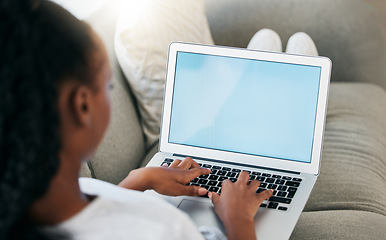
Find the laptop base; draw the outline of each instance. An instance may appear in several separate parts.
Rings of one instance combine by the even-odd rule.
[[[317,178],[315,175],[301,173],[300,176],[304,179],[301,186],[294,198],[288,211],[285,212],[272,209],[263,208],[259,208],[258,212],[255,218],[255,225],[256,235],[259,240],[272,239],[289,239],[292,232],[300,215],[303,210]],[[193,221],[198,226],[207,226],[216,227],[225,233],[224,227],[214,211],[214,209],[210,199],[201,197],[191,197],[187,196],[175,197],[164,196],[152,191],[147,191],[147,193],[157,195],[188,214]],[[164,153],[158,152],[147,165],[147,167],[159,167],[165,158],[175,157],[170,153]]]

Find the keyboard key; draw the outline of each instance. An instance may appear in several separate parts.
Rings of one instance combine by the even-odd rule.
[[[217,185],[217,187],[222,187],[222,182],[218,182]]]
[[[194,179],[190,182],[195,183],[196,183],[200,180],[197,178]]]
[[[265,179],[265,177],[259,176],[255,178],[257,179],[257,180],[261,182],[263,182]]]
[[[217,185],[217,181],[212,180],[208,182],[207,185],[212,186],[216,186]]]
[[[274,190],[273,192],[273,196],[275,196],[277,192],[277,190]]]
[[[206,185],[202,185],[200,186],[206,189],[209,190],[210,186]]]
[[[198,183],[201,184],[206,184],[208,181],[209,180],[203,179],[199,179]]]
[[[218,181],[222,181],[229,178],[222,176],[220,176],[218,180]]]
[[[271,174],[263,173],[262,176],[265,177],[271,177]]]
[[[189,182],[184,185],[187,186],[191,185],[191,183]]]
[[[255,179],[255,176],[254,175],[250,175],[250,178],[248,179],[253,180]]]
[[[197,164],[201,167],[202,167],[202,164],[200,163]]]
[[[285,181],[281,179],[277,179],[275,183],[281,185],[282,183],[283,185]]]
[[[213,166],[208,164],[203,164],[202,167],[205,168],[211,168]]]
[[[276,189],[277,187],[277,185],[273,184],[269,184],[267,188],[270,189]]]
[[[267,189],[262,188],[258,188],[256,192],[257,193],[259,193]]]
[[[288,194],[286,192],[280,191],[276,194],[276,196],[280,197],[284,197]]]
[[[293,178],[292,180],[297,182],[301,182],[303,180],[300,178]]]
[[[215,175],[210,175],[208,178],[208,179],[213,180],[217,180],[219,177]]]
[[[269,198],[269,201],[274,202],[284,203],[289,204],[291,203],[291,199],[279,197],[273,196]]]
[[[297,190],[297,188],[291,187],[289,187],[288,190],[288,192],[296,192]]]
[[[222,170],[227,171],[231,171],[231,168],[227,167],[222,167]]]
[[[267,207],[267,204],[263,203],[261,203],[260,207],[264,208]]]
[[[200,185],[196,183],[192,183],[189,185],[196,186],[200,186]]]
[[[238,180],[235,178],[230,178],[231,183],[232,182],[236,182]]]
[[[211,168],[218,170],[223,169],[219,166],[214,166]]]
[[[267,178],[265,181],[265,182],[270,183],[274,183],[275,181],[275,179],[271,178]]]
[[[287,186],[278,186],[277,190],[282,191],[286,191],[287,190]]]
[[[229,172],[225,175],[228,177],[235,177],[236,176],[236,172]]]
[[[218,192],[219,190],[219,188],[217,187],[210,187],[209,190],[211,192]]]
[[[290,186],[297,187],[301,184],[298,182],[288,181],[284,184],[288,186]]]
[[[287,211],[288,208],[286,207],[280,206],[279,205],[278,210]]]
[[[224,176],[225,176],[227,172],[223,170],[219,170],[217,173],[217,175]]]
[[[267,185],[267,183],[261,183],[260,186],[261,188],[265,188]]]
[[[232,169],[232,172],[241,172],[241,170],[239,169]]]
[[[259,172],[252,172],[252,175],[255,175],[258,176],[262,174]]]
[[[268,205],[268,208],[276,209],[278,207],[278,203],[274,202],[270,202]]]
[[[169,162],[165,162],[165,161],[160,165],[163,166],[166,164],[168,166],[170,166],[171,163]]]
[[[292,178],[287,176],[283,176],[282,179],[285,180],[291,180]]]
[[[198,177],[201,179],[205,179],[209,177],[209,175],[202,175]]]
[[[211,169],[211,174],[215,175],[215,173],[216,175],[218,170],[212,169]]]
[[[172,163],[174,160],[169,158],[165,158],[164,161],[164,162],[168,162]]]
[[[295,194],[295,192],[288,192],[287,197],[288,198],[293,198]]]
[[[272,178],[276,178],[280,179],[282,177],[279,175],[272,175]]]

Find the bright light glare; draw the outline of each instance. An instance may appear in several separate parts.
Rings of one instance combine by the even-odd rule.
[[[121,0],[121,15],[120,13],[121,22],[128,23],[133,23],[133,24],[140,19],[143,14],[149,6],[149,2],[152,0]]]
[[[92,14],[94,12],[103,6],[108,0],[50,0],[54,2],[55,2],[63,7],[69,11],[76,17],[81,20],[86,18]]]

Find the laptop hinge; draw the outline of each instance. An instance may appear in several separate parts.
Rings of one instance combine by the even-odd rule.
[[[173,154],[173,156],[187,158],[185,157],[190,157],[193,159],[202,160],[212,162],[222,163],[227,164],[252,168],[262,169],[266,170],[282,172],[284,173],[300,175],[300,172],[286,170],[280,169],[271,168],[267,167],[260,166],[247,164],[242,163],[238,163],[221,160],[211,159],[200,157],[190,156],[179,154]]]

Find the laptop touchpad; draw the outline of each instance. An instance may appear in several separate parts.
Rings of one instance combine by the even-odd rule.
[[[198,226],[205,226],[216,227],[220,229],[220,230],[224,232],[224,227],[221,221],[216,214],[213,207],[213,204],[208,202],[195,201],[193,200],[185,199],[181,201],[181,202],[178,206],[178,208],[187,213],[193,221]]]

